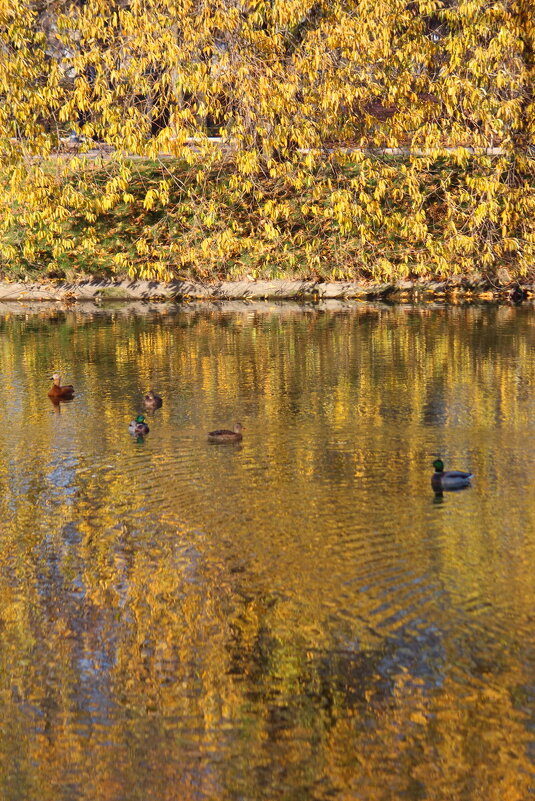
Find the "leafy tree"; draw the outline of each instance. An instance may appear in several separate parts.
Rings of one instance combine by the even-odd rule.
[[[39,2],[3,0],[0,4],[0,134],[4,187],[0,213],[0,254],[6,263],[114,269],[159,278],[183,272],[203,277],[220,273],[234,275],[320,274],[346,278],[364,274],[379,279],[434,273],[442,276],[479,270],[491,275],[503,264],[515,275],[527,275],[535,255],[534,100],[533,96],[535,24],[529,0],[381,0],[118,0],[111,4],[103,0]],[[83,157],[97,141],[105,158]],[[223,144],[214,144],[209,134],[220,134]]]

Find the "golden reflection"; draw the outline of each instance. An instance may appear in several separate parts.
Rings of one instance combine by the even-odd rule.
[[[3,712],[0,728],[0,796],[5,798],[220,799],[282,797],[524,801],[531,791],[533,768],[528,725],[533,716],[533,631],[535,546],[534,459],[532,455],[535,326],[531,307],[430,307],[342,304],[335,310],[257,304],[245,311],[211,310],[194,304],[129,314],[126,310],[38,313],[20,308],[0,316],[0,388],[4,402],[4,432],[0,442],[0,690]],[[429,482],[435,452],[475,472],[474,487],[436,500]],[[151,434],[144,443],[135,443],[126,429],[151,385],[166,399],[150,420]],[[205,431],[239,418],[246,428],[241,448],[209,447]],[[55,365],[77,386],[74,401],[51,407],[46,377]]]

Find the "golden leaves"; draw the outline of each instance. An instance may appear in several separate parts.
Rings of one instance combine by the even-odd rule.
[[[332,245],[321,238],[337,236],[337,276],[345,254],[347,276],[359,269],[388,272],[454,269],[469,253],[476,266],[491,267],[507,254],[523,271],[533,256],[535,205],[532,161],[526,151],[535,131],[531,88],[535,75],[530,51],[535,25],[526,0],[507,7],[471,0],[445,6],[438,0],[419,0],[409,8],[398,0],[363,0],[357,5],[289,0],[237,4],[226,0],[151,0],[112,7],[100,0],[69,10],[51,9],[55,24],[45,27],[28,0],[0,4],[0,85],[0,135],[7,186],[0,207],[3,253],[13,253],[13,229],[22,230],[23,254],[38,254],[43,245],[57,253],[59,241],[94,241],[83,225],[111,224],[108,258],[119,268],[126,251],[138,260],[127,269],[151,272],[147,262],[183,265],[200,258],[206,266],[246,258],[273,263],[275,247],[292,251],[303,246],[301,264],[330,261]],[[123,207],[146,229],[140,236],[163,256],[161,260],[138,248],[139,231],[124,244],[111,247],[112,237],[128,230]],[[62,163],[65,139],[73,126],[81,138],[68,162]],[[101,143],[112,152],[105,164],[83,154]],[[151,159],[153,172],[140,181],[134,159]],[[489,156],[486,149],[499,147],[503,156]],[[223,137],[220,143],[211,142],[209,134]],[[37,160],[57,152],[48,163]],[[230,231],[232,244],[219,232]]]

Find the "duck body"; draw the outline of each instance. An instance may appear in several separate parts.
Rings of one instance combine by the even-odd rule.
[[[150,409],[154,409],[161,408],[163,402],[161,397],[157,395],[151,390],[143,397],[143,404],[145,408]]]
[[[473,477],[473,473],[461,471],[444,471],[444,466],[441,459],[437,459],[433,464],[435,471],[431,479],[432,488],[436,491],[459,489],[470,485],[470,482]]]
[[[236,442],[242,440],[242,433],[243,427],[240,423],[236,423],[233,430],[225,429],[214,430],[208,433],[208,440],[214,442]]]
[[[148,434],[150,430],[148,425],[144,421],[144,415],[138,415],[135,419],[131,421],[128,427],[129,432],[134,435],[143,435]]]
[[[527,292],[517,282],[513,287],[508,293],[509,299],[512,303],[519,305],[527,298]]]
[[[74,393],[74,389],[73,385],[61,385],[61,375],[58,373],[54,373],[50,379],[54,382],[48,393],[49,397],[54,400],[69,400],[73,398]]]

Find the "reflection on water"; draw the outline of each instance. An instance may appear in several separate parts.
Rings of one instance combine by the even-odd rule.
[[[525,801],[533,792],[535,705],[535,458],[534,454],[535,320],[532,307],[461,307],[345,305],[324,307],[260,304],[222,309],[197,305],[133,311],[61,311],[4,306],[0,311],[0,387],[4,404],[0,448],[0,694],[0,798],[30,801],[85,800],[272,799]],[[450,468],[474,471],[473,487],[436,498],[429,483],[437,453]],[[46,394],[53,369],[76,388],[74,401],[53,406]],[[243,442],[213,446],[205,433],[238,421],[245,427]],[[127,424],[142,411],[151,427],[147,437],[130,437]],[[165,398],[161,410],[143,410],[142,396],[151,387]]]

